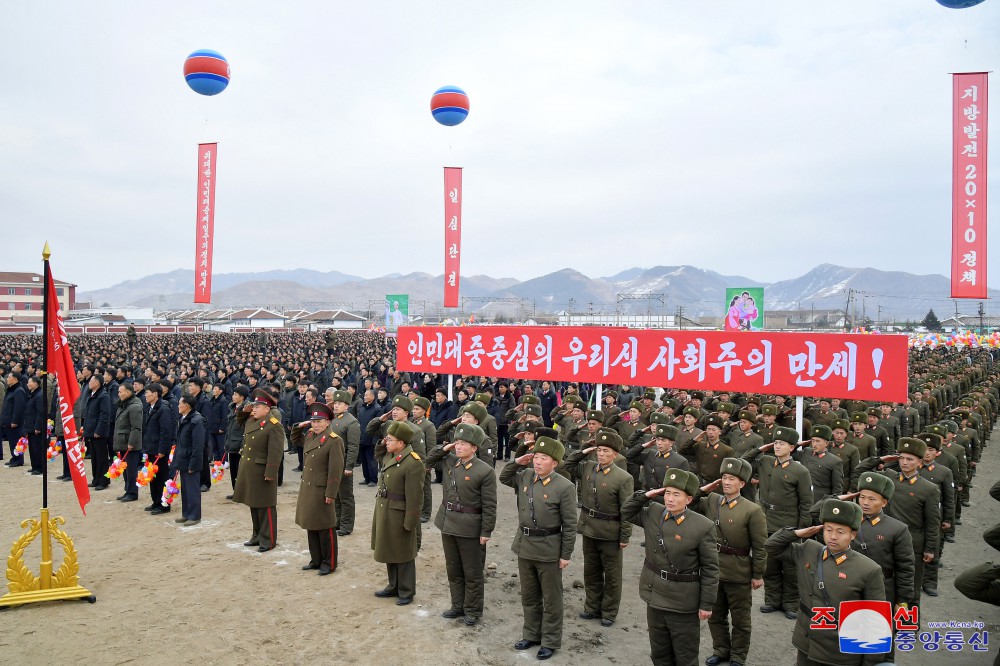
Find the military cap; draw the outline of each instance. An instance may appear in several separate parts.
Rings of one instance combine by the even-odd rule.
[[[664,479],[663,486],[676,488],[681,490],[690,496],[694,497],[699,487],[699,480],[697,476],[684,470],[675,468],[669,468],[666,473]]]
[[[667,424],[671,422],[672,418],[671,416],[661,412],[654,412],[649,415],[650,424]]]
[[[867,424],[867,416],[865,412],[852,412],[850,419],[851,423],[862,423]]]
[[[953,413],[963,419],[968,419],[970,415],[970,410],[964,408],[960,408],[952,411]]]
[[[836,499],[827,499],[821,504],[820,513],[820,523],[834,523],[844,525],[855,531],[859,529],[862,520],[863,514],[861,507],[856,503],[844,501]]]
[[[539,453],[548,455],[560,463],[563,458],[565,450],[564,445],[558,441],[558,439],[546,436],[536,438],[535,444],[533,452],[539,455]]]
[[[610,397],[615,399],[616,399],[616,401],[619,396],[618,392],[613,390],[612,390],[605,392],[603,397],[606,398]]]
[[[478,425],[472,424],[460,423],[455,429],[453,436],[453,441],[462,441],[478,447],[477,448],[481,446],[485,438],[485,434],[482,428]]]
[[[542,417],[542,410],[539,404],[528,404],[524,411],[526,415],[530,415],[538,417]]]
[[[872,472],[867,472],[860,475],[858,479],[858,490],[870,490],[880,495],[885,499],[891,499],[895,488],[894,484],[891,478],[884,475]]]
[[[318,401],[309,406],[309,420],[332,420],[333,414],[331,409],[324,403]]]
[[[917,434],[916,438],[924,442],[929,447],[940,450],[942,446],[942,439],[940,435],[928,432]]]
[[[603,411],[599,410],[586,410],[586,418],[588,421],[592,420],[603,424],[605,420],[605,415]]]
[[[602,428],[597,433],[595,437],[595,446],[602,446],[610,448],[617,452],[621,451],[623,444],[622,440],[619,434],[612,429]]]
[[[867,416],[873,416],[880,417],[881,413],[879,409],[874,407],[871,408],[866,411]]]
[[[538,426],[534,428],[536,439],[542,437],[547,437],[557,439],[558,435],[557,431],[553,428],[546,427],[542,426]]]
[[[656,396],[655,391],[652,390],[648,390],[643,393],[642,399],[655,400]]]
[[[756,422],[756,415],[752,411],[748,410],[739,410],[738,415],[738,420],[746,420],[752,423]]]
[[[831,431],[838,429],[844,430],[846,433],[850,428],[850,424],[848,420],[844,419],[835,419],[832,423],[831,427]],[[813,428],[813,432],[815,435],[815,425]]]
[[[938,424],[946,428],[950,433],[954,434],[958,434],[958,425],[955,421],[949,420],[943,421]]]
[[[697,408],[693,407],[686,407],[683,412],[684,415],[691,415],[697,418],[701,416],[700,412]]]
[[[587,404],[583,400],[578,398],[579,399],[571,400],[567,399],[564,404],[569,406],[570,410],[576,410],[578,409],[586,413],[587,409]],[[568,396],[568,398],[572,398],[574,396]]]
[[[922,459],[926,452],[927,444],[923,441],[919,439],[908,437],[901,437],[897,443],[897,452],[900,454],[910,454]]]
[[[525,423],[521,429],[521,432],[528,432],[535,433],[540,428],[544,427],[542,422],[538,421],[530,421]]]
[[[817,399],[817,402],[821,402],[819,403],[826,402],[828,405],[831,401],[830,398],[826,397],[821,397]]]
[[[704,393],[701,391],[693,391],[689,394],[691,399],[704,400]]]
[[[706,426],[715,426],[721,429],[725,426],[726,422],[722,417],[717,414],[710,414],[706,419]]]
[[[731,415],[737,412],[737,408],[733,403],[725,402],[720,402],[715,405],[715,410],[717,413],[724,412]]]
[[[663,406],[672,408],[675,412],[680,406],[680,402],[675,398],[670,398],[663,401]]]
[[[335,391],[333,395],[333,402],[341,402],[350,405],[353,401],[352,396],[349,391],[343,390]]]
[[[925,430],[928,433],[932,433],[937,435],[943,439],[947,436],[948,432],[948,428],[941,424],[933,424],[928,426]]]
[[[749,482],[752,472],[752,465],[747,461],[740,458],[734,458],[731,457],[723,459],[721,466],[721,474],[730,474],[739,478],[745,482]]]
[[[678,434],[678,430],[675,426],[668,424],[656,424],[653,429],[653,436],[656,438],[663,438],[675,441]]]
[[[767,403],[761,406],[761,414],[766,415],[777,416],[778,412],[778,406],[772,403]]]
[[[468,402],[460,411],[460,413],[469,413],[481,424],[485,421],[487,414],[486,408],[480,402]]]
[[[800,440],[798,432],[793,429],[782,427],[776,427],[774,431],[774,439],[779,440],[794,445],[799,444]]]
[[[413,427],[407,421],[392,421],[387,430],[387,435],[395,438],[407,444],[409,444],[414,433]]]
[[[269,393],[263,389],[258,388],[252,392],[250,400],[251,404],[259,404],[266,405],[270,407],[275,407],[277,403],[276,399]]]
[[[645,407],[640,401],[634,400],[629,404],[629,409],[635,409],[641,412],[645,410]]]
[[[412,401],[415,407],[419,407],[427,411],[430,407],[430,401],[426,398],[422,396],[414,397]]]
[[[760,407],[762,403],[760,398],[756,396],[752,396],[747,399],[746,403],[747,405],[752,404],[754,404]]]
[[[811,436],[823,439],[828,441],[832,439],[832,430],[828,425],[821,424],[811,426]]]
[[[398,407],[404,410],[408,413],[412,410],[413,404],[411,400],[407,397],[401,394],[394,397],[391,403],[392,407]]]
[[[974,401],[968,398],[964,398],[959,401],[959,406],[962,407],[971,407],[974,405]]]
[[[488,405],[492,398],[488,393],[483,392],[481,393],[475,393],[475,401],[479,402],[484,405]]]
[[[583,402],[581,398],[576,394],[567,394],[563,400],[564,404],[575,403],[579,403]]]
[[[540,405],[540,399],[536,395],[532,394],[527,394],[522,396],[520,400],[521,404],[532,405]]]

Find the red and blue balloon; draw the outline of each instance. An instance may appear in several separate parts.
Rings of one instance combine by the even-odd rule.
[[[438,123],[447,126],[454,126],[460,124],[467,118],[469,111],[469,100],[465,91],[456,86],[444,86],[435,91],[431,100],[431,111],[434,118]]]
[[[216,95],[224,91],[229,84],[230,76],[230,71],[227,59],[216,51],[205,49],[195,51],[189,55],[184,64],[184,76],[189,87],[198,94],[209,96]]]

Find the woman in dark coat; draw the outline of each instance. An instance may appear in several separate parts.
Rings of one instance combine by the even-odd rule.
[[[207,437],[205,418],[195,410],[197,400],[189,395],[183,395],[178,405],[179,418],[176,445],[171,471],[175,478],[179,477],[181,490],[182,514],[175,522],[189,526],[198,524],[201,519],[201,502],[200,477]]]

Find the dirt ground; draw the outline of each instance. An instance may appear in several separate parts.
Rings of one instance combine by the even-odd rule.
[[[293,521],[299,474],[289,471],[279,494],[278,548],[263,555],[242,545],[251,532],[249,510],[223,499],[230,491],[229,476],[203,496],[203,523],[186,529],[173,523],[178,511],[155,517],[141,509],[148,501],[121,504],[115,500],[124,485],[117,479],[109,490],[95,493],[86,518],[81,515],[70,483],[49,481],[49,501],[53,514],[67,518],[65,529],[75,541],[81,565],[81,584],[96,594],[97,603],[62,601],[12,608],[1,613],[0,661],[8,665],[65,663],[84,658],[95,664],[335,664],[506,664],[534,662],[534,649],[520,654],[511,647],[521,636],[521,612],[516,561],[510,550],[516,515],[512,494],[502,487],[497,530],[488,547],[487,562],[497,565],[487,578],[485,617],[475,629],[439,616],[450,605],[439,531],[427,523],[419,559],[415,604],[402,608],[371,594],[385,585],[385,568],[371,559],[369,536],[374,488],[357,488],[357,524],[355,533],[340,540],[340,566],[334,575],[323,578],[299,568],[309,560],[305,534]],[[999,446],[987,448],[956,545],[946,549],[939,598],[923,597],[920,622],[950,620],[983,621],[990,633],[990,655],[969,651],[928,653],[919,649],[897,661],[904,664],[990,664],[1000,646],[1000,609],[962,597],[951,584],[956,574],[972,564],[999,558],[981,539],[982,530],[1000,520],[1000,506],[986,492],[1000,471]],[[637,539],[625,552],[626,583],[618,622],[609,629],[577,617],[583,606],[582,557],[579,545],[564,576],[566,616],[563,645],[551,662],[569,664],[649,664],[644,605],[637,594],[642,552]],[[20,521],[37,515],[41,502],[41,479],[0,465],[1,545],[5,552],[21,532]],[[757,612],[764,590],[755,592],[753,643],[748,664],[795,664],[791,635],[794,621]],[[700,662],[711,654],[710,635],[702,624]],[[29,550],[28,565],[37,572],[38,550]],[[440,500],[440,486],[434,484],[435,508]],[[56,549],[54,567],[61,563],[61,550]],[[286,457],[286,469],[295,465],[291,456]]]

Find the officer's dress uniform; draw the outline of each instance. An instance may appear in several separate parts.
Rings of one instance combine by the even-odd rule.
[[[327,499],[333,500],[337,495],[344,470],[344,441],[329,428],[318,436],[306,427],[292,427],[291,446],[303,449],[303,468],[296,507],[295,523],[306,530],[310,555],[309,569],[318,569],[322,572],[331,572],[336,570],[338,563],[338,549],[335,528],[337,521],[333,503],[327,504]]]
[[[355,499],[353,470],[357,462],[360,448],[360,425],[357,419],[349,411],[339,415],[334,415],[331,421],[331,429],[344,443],[345,451],[344,471],[352,472],[341,476],[335,504],[336,525],[338,533],[343,536],[349,535],[354,530],[356,505]]]
[[[240,451],[241,464],[232,501],[244,504],[251,509],[253,535],[246,545],[257,545],[262,552],[276,547],[277,527],[277,477],[286,442],[285,434],[278,409],[272,408],[267,416],[261,420],[250,418],[245,423],[243,444]]]

